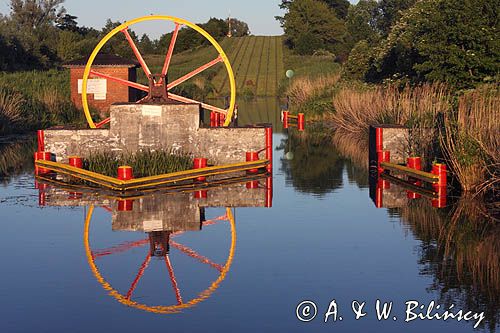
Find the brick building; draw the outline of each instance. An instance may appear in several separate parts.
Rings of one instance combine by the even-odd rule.
[[[97,109],[103,116],[108,116],[110,104],[123,102],[134,102],[138,100],[138,91],[116,82],[90,75],[88,82],[87,95],[89,107]],[[102,54],[98,54],[93,63],[92,69],[98,72],[114,77],[134,82],[137,82],[137,68],[141,65],[137,62],[114,55]],[[82,79],[84,74],[84,70],[88,59],[86,58],[65,63],[64,67],[70,69],[71,98],[73,102],[78,108],[82,108],[81,92],[82,90]]]

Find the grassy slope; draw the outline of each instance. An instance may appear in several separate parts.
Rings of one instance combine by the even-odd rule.
[[[284,75],[284,66],[282,36],[251,36],[247,37],[226,38],[220,42],[229,59],[235,75],[238,93],[249,93],[259,96],[276,96],[278,92],[279,77]],[[213,47],[200,47],[196,49],[174,54],[172,60],[169,82],[216,58],[217,54]],[[218,95],[223,96],[229,93],[229,85],[226,70],[222,63],[211,68],[216,72],[213,76],[212,82]],[[153,55],[145,57],[153,72],[160,72],[165,57],[160,55]],[[144,76],[140,73],[139,81],[144,81]]]

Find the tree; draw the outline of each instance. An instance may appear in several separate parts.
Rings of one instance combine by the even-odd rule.
[[[251,33],[250,32],[248,24],[235,18],[231,18],[231,32],[233,37],[240,37],[247,36]],[[227,20],[226,19],[226,24],[228,24]]]
[[[378,23],[378,28],[386,35],[388,34],[392,26],[396,22],[401,18],[404,11],[412,7],[418,0],[379,0],[379,16],[377,21]]]
[[[11,0],[10,4],[11,12],[11,17],[14,22],[18,24],[20,28],[24,28],[36,30],[36,29],[43,28],[49,25],[53,25],[58,16],[62,16],[65,12],[65,8],[61,6],[64,0]]]
[[[378,12],[378,4],[376,0],[360,0],[357,4],[350,7],[346,20],[346,27],[349,34],[349,41],[351,45],[355,45],[358,41],[364,40],[373,45],[377,42],[380,37],[377,24]]]
[[[295,0],[289,4],[288,11],[282,19],[283,27],[287,38],[287,42],[293,49],[300,37],[306,34],[311,34],[316,36],[319,41],[321,41],[322,48],[330,50],[337,54],[342,52],[338,52],[343,46],[346,33],[346,29],[344,24],[327,5],[326,3],[315,0]],[[316,51],[313,48],[312,52]]]
[[[155,49],[155,43],[149,38],[147,34],[143,34],[139,42],[139,47],[144,54],[154,54],[156,50]]]
[[[57,17],[55,21],[56,23],[57,28],[61,30],[65,30],[69,31],[78,32],[79,30],[77,20],[76,22],[77,17],[66,13],[63,15],[61,15]]]
[[[338,18],[342,19],[346,19],[350,5],[349,1],[345,0],[321,0],[324,2],[333,10],[334,10]]]
[[[375,70],[380,79],[391,77],[408,77],[414,81],[443,81],[448,82],[456,87],[470,87],[479,82],[493,79],[500,71],[500,41],[498,37],[500,25],[498,18],[498,8],[500,8],[500,0],[422,0],[404,14],[400,21],[394,25],[387,39],[379,50]]]

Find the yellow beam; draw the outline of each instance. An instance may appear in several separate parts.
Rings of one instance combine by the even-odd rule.
[[[434,184],[439,182],[439,176],[430,173],[417,170],[404,166],[392,163],[386,162],[379,163],[383,169],[393,172],[401,173],[414,178]]]

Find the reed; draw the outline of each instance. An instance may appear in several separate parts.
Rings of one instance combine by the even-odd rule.
[[[8,90],[4,88],[0,88],[0,133],[9,131],[16,128],[19,124],[22,118],[22,108],[24,101],[23,96],[19,93],[13,92]]]
[[[124,165],[131,166],[134,171],[134,176],[138,178],[158,175],[187,170],[192,168],[193,162],[191,155],[186,154],[169,150],[144,150],[131,154],[115,154],[111,152],[103,152],[91,155],[89,158],[85,159],[84,167],[89,170],[112,177],[116,177],[118,167]]]
[[[321,113],[321,111],[325,109],[325,105],[321,108],[317,108],[315,104],[320,103],[325,98],[329,101],[337,84],[340,79],[340,74],[334,73],[336,74],[322,75],[316,77],[306,76],[299,77],[293,80],[288,87],[286,93],[290,99],[291,104],[299,110],[309,115]]]

